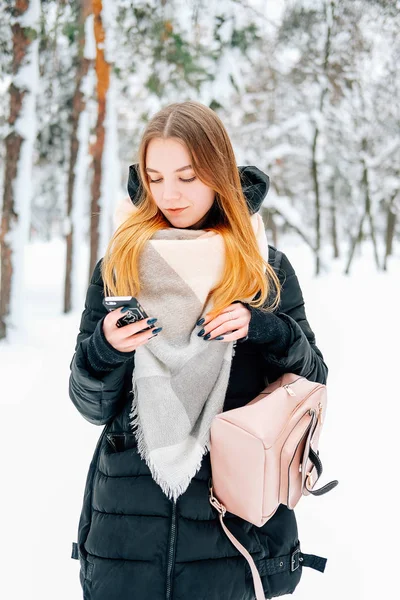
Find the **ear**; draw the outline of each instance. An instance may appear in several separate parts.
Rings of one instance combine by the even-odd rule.
[[[136,206],[133,203],[129,197],[124,197],[119,200],[116,205],[113,216],[114,226],[116,230],[131,214],[137,210]]]

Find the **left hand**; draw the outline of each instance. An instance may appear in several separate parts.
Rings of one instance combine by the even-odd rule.
[[[204,328],[203,340],[206,335],[210,333],[209,341],[223,335],[223,340],[218,341],[228,342],[246,337],[248,333],[249,324],[251,317],[251,312],[241,302],[235,302],[224,309],[218,316],[211,320],[206,314],[204,323],[198,327],[200,332]]]

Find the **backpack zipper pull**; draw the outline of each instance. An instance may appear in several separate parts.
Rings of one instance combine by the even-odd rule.
[[[322,411],[323,409],[322,402],[319,402],[318,407],[318,421],[319,419],[321,426],[322,424]]]
[[[295,392],[289,387],[292,384],[285,384],[283,387],[286,389],[287,393],[291,396],[296,396]]]

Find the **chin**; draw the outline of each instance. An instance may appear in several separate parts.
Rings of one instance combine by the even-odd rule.
[[[167,220],[172,224],[179,223],[190,223],[186,217],[186,219],[182,216],[178,215],[174,216],[168,216],[164,215]]]
[[[167,216],[165,215],[166,218],[172,225],[184,227],[189,227],[196,224],[192,222],[192,219],[188,219],[188,217],[183,215]]]
[[[163,213],[165,217],[172,226],[178,228],[201,228],[204,223],[205,216],[198,218],[194,221],[188,218],[188,216],[183,213],[180,216],[179,214],[174,216],[167,215]]]

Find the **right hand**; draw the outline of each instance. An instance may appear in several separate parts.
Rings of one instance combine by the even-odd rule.
[[[131,352],[147,342],[154,337],[153,332],[157,327],[157,323],[154,328],[143,331],[142,330],[149,327],[147,321],[150,317],[129,324],[122,327],[117,327],[116,322],[125,314],[120,312],[123,307],[109,312],[104,319],[103,324],[103,332],[108,342],[117,350],[123,352]]]

